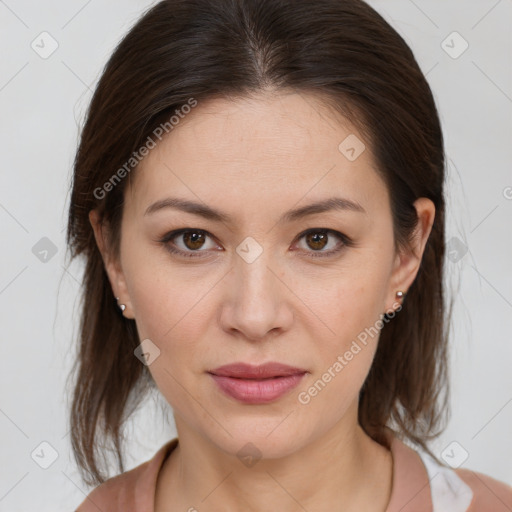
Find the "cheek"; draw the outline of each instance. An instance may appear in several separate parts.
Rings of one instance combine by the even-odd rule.
[[[194,348],[194,340],[200,339],[201,324],[206,321],[204,302],[208,291],[202,286],[196,286],[189,280],[184,280],[177,271],[172,273],[167,269],[154,269],[149,272],[142,271],[135,274],[131,285],[130,295],[135,313],[138,331],[141,336],[154,340],[161,350],[174,350],[182,347],[190,350]],[[185,344],[179,340],[186,340]]]
[[[333,274],[320,282],[317,288],[321,292],[313,292],[311,287],[304,286],[303,291],[304,302],[309,305],[321,321],[324,340],[331,339],[322,348],[327,352],[338,351],[342,350],[361,334],[372,328],[377,323],[385,309],[385,300],[388,284],[389,273],[386,266],[369,258],[363,261],[362,257],[360,262],[349,265],[335,275]]]
[[[159,356],[147,367],[158,388],[167,401],[176,412],[192,421],[194,416],[202,414],[200,407],[191,407],[191,394],[197,395],[197,379],[202,368],[201,364],[206,352],[201,344],[208,321],[205,310],[206,290],[201,286],[193,286],[189,279],[185,280],[182,273],[176,271],[170,272],[168,268],[149,267],[133,267],[132,277],[129,291],[135,313],[138,334],[141,340],[149,339],[157,347]]]
[[[158,346],[173,333],[180,324],[179,319],[185,316],[187,311],[192,307],[195,293],[194,287],[185,284],[177,271],[171,272],[162,255],[165,250],[149,245],[142,234],[138,234],[137,229],[133,228],[123,232],[121,247],[122,265],[131,304],[135,316],[138,333],[141,340],[149,338]]]
[[[322,327],[323,336],[316,337],[315,350],[316,370],[299,390],[298,402],[315,410],[322,416],[340,415],[356,398],[372,364],[383,324],[381,317],[388,280],[386,264],[371,258],[360,258],[359,262],[346,267],[343,272],[321,283],[322,294],[303,291],[310,294],[303,301],[312,305],[311,309],[318,313],[319,317],[328,328]],[[315,339],[313,332],[310,339]]]
[[[316,340],[312,359],[315,363],[315,370],[297,391],[296,400],[308,418],[323,418],[327,424],[338,421],[357,400],[361,388],[371,367],[379,339],[381,323],[378,295],[372,288],[355,283],[352,287],[347,285],[340,294],[340,288],[336,288],[327,294],[332,300],[327,302],[321,310],[321,316],[329,326],[331,332]]]

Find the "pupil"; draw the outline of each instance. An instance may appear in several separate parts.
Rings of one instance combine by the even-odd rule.
[[[200,240],[203,235],[201,233],[195,232],[190,233],[190,232],[186,234],[186,237],[192,246],[191,248],[196,249],[200,247],[201,245],[201,240]]]
[[[323,248],[325,245],[325,241],[326,237],[325,233],[314,233],[310,235],[313,238],[312,243],[314,248]],[[320,244],[320,246],[317,245]]]

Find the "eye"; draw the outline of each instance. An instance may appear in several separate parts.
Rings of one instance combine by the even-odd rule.
[[[209,233],[200,229],[183,229],[169,232],[161,241],[165,246],[169,252],[187,257],[203,257],[202,252],[207,252],[208,247],[204,250],[200,250],[205,244],[205,240],[210,237]],[[181,240],[183,244],[181,249],[174,241],[174,239]]]
[[[304,239],[307,246],[313,249],[313,251],[305,250],[313,257],[326,257],[335,255],[342,251],[345,247],[352,246],[352,241],[345,235],[333,230],[321,228],[313,228],[299,235],[299,240]],[[337,244],[331,243],[331,238],[337,238],[342,242]],[[327,250],[322,250],[330,244],[332,248]]]
[[[208,246],[205,241],[212,238],[208,232],[200,229],[190,228],[186,228],[170,232],[163,237],[160,241],[170,253],[186,257],[205,257],[202,253],[208,252],[216,247],[215,244]],[[328,257],[339,253],[346,247],[353,246],[351,239],[342,233],[330,229],[320,228],[313,228],[303,233],[297,238],[300,240],[305,239],[306,245],[314,250],[303,249],[313,257]],[[339,242],[335,245],[330,241],[334,238],[337,238]],[[328,250],[322,250],[330,245],[334,247]],[[174,241],[176,240],[181,241],[181,245]]]

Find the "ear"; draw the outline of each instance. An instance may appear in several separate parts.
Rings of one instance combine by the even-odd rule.
[[[101,254],[114,296],[114,298],[119,298],[118,303],[126,306],[122,314],[127,318],[134,319],[133,311],[129,297],[128,291],[124,274],[119,260],[115,258],[110,249],[108,227],[102,223],[97,210],[91,210],[89,213],[89,220],[93,229],[96,243]]]
[[[387,307],[386,311],[397,309],[397,305],[402,301],[396,297],[396,291],[402,291],[405,295],[415,279],[421,263],[425,247],[432,228],[435,216],[435,207],[432,201],[427,198],[423,197],[417,199],[414,203],[418,219],[409,248],[400,250],[396,257],[395,262],[390,281],[390,288],[388,292]]]

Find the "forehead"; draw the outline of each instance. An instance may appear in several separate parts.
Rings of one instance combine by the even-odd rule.
[[[262,205],[282,200],[296,202],[306,194],[310,200],[321,198],[336,191],[360,202],[375,201],[378,194],[387,202],[387,192],[376,168],[369,144],[348,120],[330,109],[316,96],[300,93],[266,93],[251,98],[229,99],[215,99],[200,103],[180,120],[178,124],[147,155],[136,170],[130,193],[132,205],[140,212],[151,202],[162,198],[168,193],[180,192],[187,197],[218,202],[220,192],[225,202],[235,204],[244,196],[247,205],[252,202]]]

